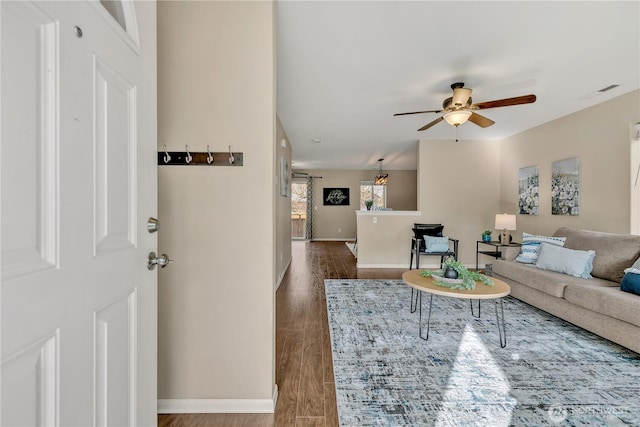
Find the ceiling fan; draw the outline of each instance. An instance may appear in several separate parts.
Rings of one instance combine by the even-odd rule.
[[[473,104],[471,96],[472,89],[464,88],[464,82],[457,82],[450,85],[453,92],[453,96],[448,98],[443,101],[443,108],[439,110],[433,110],[399,113],[393,115],[397,116],[428,113],[444,113],[443,115],[422,127],[418,131],[426,130],[444,120],[448,123],[456,127],[464,123],[468,120],[477,125],[483,128],[493,125],[495,122],[473,111],[478,110],[482,110],[486,109],[532,103],[536,101],[536,96],[532,94],[516,97],[484,102]]]

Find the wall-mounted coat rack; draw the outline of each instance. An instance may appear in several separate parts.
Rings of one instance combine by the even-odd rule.
[[[209,151],[209,146],[207,146],[207,152],[191,152],[187,144],[184,151],[167,151],[165,144],[164,150],[158,152],[157,162],[159,166],[185,165],[206,166],[243,166],[243,152],[231,152],[231,145],[228,152],[213,152]]]

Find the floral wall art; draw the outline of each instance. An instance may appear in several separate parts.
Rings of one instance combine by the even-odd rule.
[[[539,210],[539,175],[538,166],[530,166],[532,167],[520,168],[519,171],[519,180],[518,184],[519,192],[519,214],[532,215],[537,215]]]
[[[552,215],[568,215],[575,216],[579,215],[579,158],[572,158],[553,162],[552,167]]]

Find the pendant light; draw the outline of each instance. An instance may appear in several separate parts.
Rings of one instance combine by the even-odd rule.
[[[388,180],[388,174],[383,174],[382,171],[382,164],[383,158],[378,159],[379,165],[379,172],[376,176],[374,181],[374,185],[386,185]]]

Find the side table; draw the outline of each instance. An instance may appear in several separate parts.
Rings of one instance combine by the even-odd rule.
[[[476,272],[479,268],[479,255],[484,255],[491,256],[497,259],[501,258],[502,254],[501,249],[503,247],[519,247],[522,245],[520,243],[516,243],[504,244],[498,241],[492,241],[488,242],[480,240],[476,242]],[[492,246],[495,249],[489,250],[480,250],[482,249],[481,245]]]

